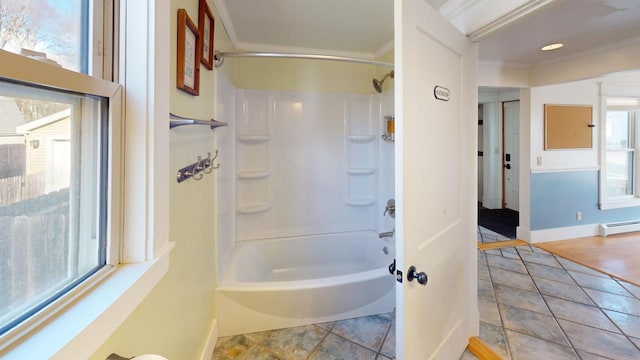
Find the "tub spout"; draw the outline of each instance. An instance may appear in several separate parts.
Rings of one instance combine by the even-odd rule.
[[[394,230],[386,232],[383,232],[379,234],[379,238],[382,239],[388,237],[392,237],[394,235],[395,229]]]

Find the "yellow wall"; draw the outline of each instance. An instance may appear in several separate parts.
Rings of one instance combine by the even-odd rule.
[[[175,180],[175,170],[195,161],[197,155],[204,155],[215,148],[215,133],[201,127],[182,127],[170,131],[170,174],[168,180],[170,184],[170,240],[176,243],[171,255],[169,271],[135,311],[90,358],[104,360],[112,351],[128,357],[145,353],[156,353],[171,359],[197,359],[208,341],[207,337],[215,315],[214,291],[216,274],[215,233],[215,175],[205,175],[201,181],[188,180],[179,184]],[[214,117],[214,79],[216,72],[201,66],[200,75],[200,96],[195,97],[175,88],[177,8],[185,8],[190,18],[197,23],[198,0],[171,0],[172,28],[167,30],[166,37],[171,39],[171,76],[170,110],[175,114],[206,119]],[[211,0],[208,1],[216,19],[215,50],[229,50],[230,44]],[[233,63],[226,68],[228,73],[233,72]]]
[[[372,80],[376,74],[376,66],[350,63],[316,60],[257,58],[228,58],[229,62],[235,63],[235,84],[238,88],[249,89],[338,93],[373,93]]]

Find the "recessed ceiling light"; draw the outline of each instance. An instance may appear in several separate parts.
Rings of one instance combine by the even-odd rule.
[[[541,50],[544,51],[549,51],[561,48],[565,45],[562,43],[554,43],[542,47]]]

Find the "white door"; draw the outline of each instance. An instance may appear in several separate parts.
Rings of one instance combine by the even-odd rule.
[[[402,272],[402,283],[396,283],[397,358],[406,360],[439,359],[458,359],[468,343],[469,336],[477,336],[478,326],[476,261],[476,223],[477,87],[477,46],[471,43],[423,0],[395,0],[395,32],[396,184],[396,245],[398,270]],[[408,281],[407,274],[411,265],[428,276],[427,285],[418,284],[418,280]]]
[[[519,210],[519,142],[519,101],[503,102],[504,134],[504,155],[503,160],[504,182],[504,206],[509,209],[517,211]]]

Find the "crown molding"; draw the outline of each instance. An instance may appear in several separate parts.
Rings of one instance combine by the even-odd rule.
[[[222,24],[225,29],[234,48],[237,48],[238,38],[233,24],[227,8],[225,0],[213,0],[214,5],[216,8]]]

